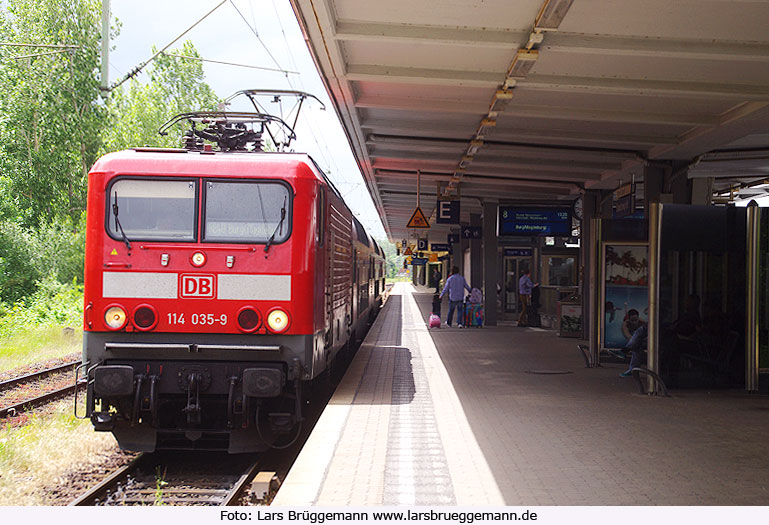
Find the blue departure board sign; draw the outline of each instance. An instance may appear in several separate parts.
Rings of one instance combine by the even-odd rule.
[[[498,231],[500,236],[571,236],[572,224],[571,209],[567,207],[557,208],[544,208],[509,206],[499,206]]]

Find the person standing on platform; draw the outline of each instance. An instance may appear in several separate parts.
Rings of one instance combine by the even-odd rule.
[[[434,278],[435,290],[435,291],[437,295],[440,291],[440,284],[441,274],[440,270],[436,267],[434,270],[433,277]]]
[[[522,309],[519,317],[518,324],[519,327],[528,326],[528,318],[529,308],[531,305],[531,296],[533,288],[539,285],[532,282],[530,278],[530,269],[524,269],[518,283],[520,300],[522,305]]]
[[[441,299],[447,292],[449,299],[449,307],[446,325],[451,328],[451,321],[455,308],[457,311],[457,324],[460,329],[464,326],[461,324],[463,312],[462,304],[464,297],[464,288],[470,293],[471,289],[465,280],[463,276],[459,274],[459,267],[453,266],[451,274],[446,281],[440,296]]]

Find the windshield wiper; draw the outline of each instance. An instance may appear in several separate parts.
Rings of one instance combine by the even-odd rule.
[[[282,236],[282,226],[284,222],[286,214],[286,198],[284,195],[284,202],[280,212],[281,215],[280,220],[275,230],[270,237],[265,245],[264,252],[267,253],[276,236],[276,233],[280,233]]]
[[[118,199],[117,192],[115,192],[115,198],[114,202],[112,206],[112,210],[115,221],[115,227],[116,231],[119,231],[122,237],[122,240],[125,244],[130,256],[131,245],[120,223],[118,216],[119,211],[118,208]]]

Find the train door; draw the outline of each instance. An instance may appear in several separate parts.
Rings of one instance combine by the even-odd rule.
[[[503,305],[505,313],[518,313],[518,281],[525,269],[531,270],[531,257],[523,257],[505,256],[503,261],[504,277],[504,292]]]
[[[351,295],[352,300],[351,311],[351,316],[357,319],[360,315],[361,305],[359,277],[360,271],[359,264],[358,252],[353,245],[352,252],[352,265],[353,273]]]
[[[373,283],[374,289],[373,293],[374,293],[373,297],[375,298],[379,297],[380,293],[380,266],[377,261],[374,260],[373,255],[371,264],[373,269]]]
[[[328,236],[326,245],[327,249],[327,275],[325,295],[326,327],[326,347],[332,347],[334,340],[333,331],[334,315],[334,282],[335,274],[334,253],[336,241],[336,236],[334,230],[330,229]]]

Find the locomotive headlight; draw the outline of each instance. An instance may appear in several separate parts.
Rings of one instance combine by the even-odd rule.
[[[270,331],[278,333],[284,332],[288,327],[290,323],[290,317],[285,311],[279,308],[275,308],[268,313],[267,320],[267,324],[270,330]]]
[[[125,310],[120,305],[114,305],[107,308],[104,316],[106,325],[113,330],[118,330],[124,327],[127,321],[127,315]]]
[[[193,254],[190,259],[191,264],[196,267],[202,267],[206,262],[206,255],[202,252],[198,251]]]

